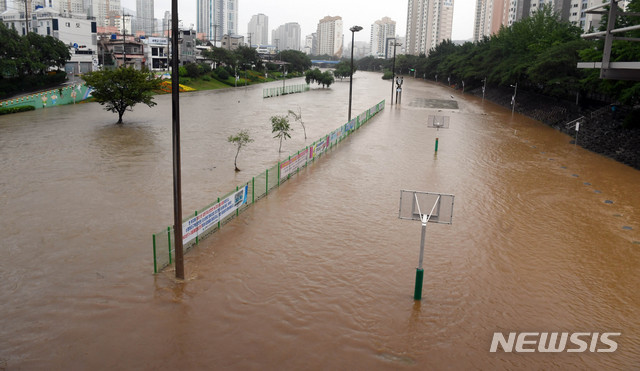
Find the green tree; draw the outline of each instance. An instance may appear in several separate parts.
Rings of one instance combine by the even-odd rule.
[[[313,82],[317,82],[319,84],[321,83],[322,77],[322,73],[319,68],[314,68],[316,69],[306,71],[305,76],[305,80],[307,84],[309,84]]]
[[[280,138],[279,154],[281,152],[282,140],[284,139],[291,138],[289,131],[293,130],[290,126],[288,116],[279,116],[277,115],[270,118],[272,125],[272,133],[276,133],[273,138]]]
[[[303,128],[305,140],[307,139],[306,133],[306,129],[303,122],[302,117],[301,109],[302,108],[298,107],[298,113],[295,112],[291,110],[288,110],[288,116],[292,116],[293,117],[295,121],[299,121],[301,124]]]
[[[301,73],[311,68],[312,64],[311,60],[308,55],[302,52],[294,50],[284,50],[279,53],[280,59],[285,62],[289,63],[288,70],[292,72],[299,72]]]
[[[346,77],[350,77],[350,70],[351,66],[350,61],[347,61],[343,60],[337,64],[335,69],[333,72],[335,78],[340,78],[341,80]],[[354,75],[358,65],[354,64],[353,69],[353,70]]]
[[[322,84],[323,88],[326,86],[327,88],[336,81],[331,71],[326,71],[322,73],[320,82],[318,83]]]
[[[242,45],[237,48],[233,53],[235,60],[232,62],[236,63],[237,61],[237,66],[234,63],[234,67],[240,66],[246,68],[250,68],[252,65],[259,69],[263,68],[262,67],[262,61],[256,49],[251,47]]]
[[[92,95],[95,100],[102,105],[106,105],[105,110],[118,113],[119,118],[117,124],[122,124],[122,117],[127,110],[131,111],[134,106],[139,103],[143,103],[150,107],[157,105],[153,100],[153,92],[159,88],[161,80],[146,71],[139,71],[131,67],[126,68],[122,67],[112,70],[108,70],[96,71],[83,75],[83,79],[86,81],[87,85],[93,88]]]
[[[236,172],[241,170],[237,167],[237,158],[242,147],[254,141],[249,135],[248,130],[244,129],[240,131],[235,135],[230,135],[227,139],[228,142],[236,145],[237,150],[234,161],[234,166]]]
[[[232,65],[235,61],[235,57],[232,52],[227,49],[223,48],[216,47],[212,47],[212,49],[202,53],[205,58],[208,59],[213,60],[217,65],[221,64]]]

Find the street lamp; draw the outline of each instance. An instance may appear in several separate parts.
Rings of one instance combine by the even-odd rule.
[[[482,89],[483,97],[482,99],[484,100],[485,99],[485,95],[486,87],[487,78],[485,77],[483,80],[483,85]]]
[[[350,78],[349,83],[350,81],[349,96],[349,105],[348,120],[350,123],[351,119],[352,97],[352,84],[353,66],[353,62],[354,40],[354,36],[355,32],[359,32],[364,28],[360,26],[354,26],[349,29],[352,33],[351,53],[350,74]]]
[[[511,85],[511,87],[514,87],[514,94],[512,98],[511,105],[512,103],[512,114],[514,113],[515,105],[516,96],[517,92],[517,84],[518,86],[517,82],[515,85]]]
[[[395,42],[395,38],[392,46],[394,47],[392,74],[391,83],[391,105],[393,105],[394,88],[395,74],[395,66],[396,50],[396,46],[400,46],[403,44]]]

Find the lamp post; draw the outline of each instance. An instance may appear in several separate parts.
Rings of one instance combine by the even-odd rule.
[[[482,99],[484,100],[485,99],[485,95],[486,87],[487,78],[485,77],[483,80],[483,85],[482,89],[483,97]]]
[[[402,45],[401,43],[397,43],[394,38],[393,47],[394,50],[392,67],[391,90],[391,105],[393,105],[394,88],[395,74],[395,66],[396,50],[396,46],[400,46]]]
[[[514,112],[516,99],[517,89],[517,84],[518,86],[517,82],[515,85],[511,85],[511,87],[514,87],[514,94],[512,98],[512,115]]]
[[[349,103],[348,120],[350,123],[351,119],[352,97],[352,85],[353,65],[354,43],[354,38],[355,32],[359,32],[364,28],[360,26],[354,26],[349,29],[352,33],[351,53],[350,72],[350,78],[349,83],[350,81],[349,90]]]
[[[178,19],[178,0],[171,0],[172,15],[171,22],[172,48],[171,52],[172,58],[171,62],[172,66],[171,78],[172,80],[172,137],[173,159],[173,187],[174,209],[174,233],[175,255],[175,274],[176,278],[183,280],[185,276],[184,271],[183,244],[182,221],[181,173],[180,119],[179,104],[179,48],[178,44],[179,40]]]

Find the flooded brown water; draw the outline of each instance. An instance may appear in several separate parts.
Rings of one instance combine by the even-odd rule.
[[[172,190],[170,96],[157,96],[157,108],[138,107],[124,115],[125,126],[115,126],[116,117],[96,104],[66,106],[0,117],[0,224],[3,230],[0,266],[0,370],[213,369],[217,370],[580,369],[640,369],[640,191],[640,172],[570,144],[571,137],[475,97],[462,96],[446,88],[406,78],[401,106],[390,105],[357,133],[185,255],[187,282],[175,282],[171,268],[155,276],[152,272],[151,236],[172,222]],[[309,138],[305,142],[300,125],[294,124],[293,138],[283,143],[283,158],[346,122],[348,86],[346,79],[327,89],[262,100],[262,85],[238,90],[196,92],[182,95],[183,201],[185,214],[200,208],[276,163],[278,142],[272,138],[268,117],[301,107]],[[551,354],[488,352],[494,332],[620,332],[617,351]],[[428,224],[425,254],[425,274],[422,302],[412,300],[420,239],[420,223],[397,219],[400,189],[455,193],[453,225]],[[390,86],[376,74],[358,72],[354,81],[354,116],[390,95]],[[234,149],[225,138],[246,127],[255,141],[239,154],[240,173],[233,172]],[[425,125],[428,114],[450,115],[450,129],[436,131]],[[449,100],[452,93],[459,109],[421,108],[425,99]],[[435,137],[440,138],[437,156],[434,152]]]

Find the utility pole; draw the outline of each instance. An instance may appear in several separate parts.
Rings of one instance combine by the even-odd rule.
[[[172,137],[173,159],[173,181],[174,215],[174,229],[175,263],[175,275],[177,279],[184,280],[184,261],[183,244],[182,221],[181,173],[181,157],[180,134],[179,90],[179,68],[178,41],[179,37],[178,30],[178,0],[172,0],[171,14],[172,34],[172,70],[171,74],[172,86]]]
[[[165,53],[166,59],[166,66],[168,72],[170,70],[169,57],[170,45],[171,23],[171,19],[173,18],[168,18],[167,21],[167,35],[166,33],[167,39],[167,49]]]
[[[123,10],[122,22],[123,32],[123,67],[127,68],[126,67],[126,29],[125,20],[124,7]]]
[[[252,47],[252,43],[251,41],[253,33],[248,33],[249,43],[249,47]]]
[[[25,14],[26,34],[30,33],[29,32],[29,13],[30,1],[28,0],[24,0],[25,4]]]

